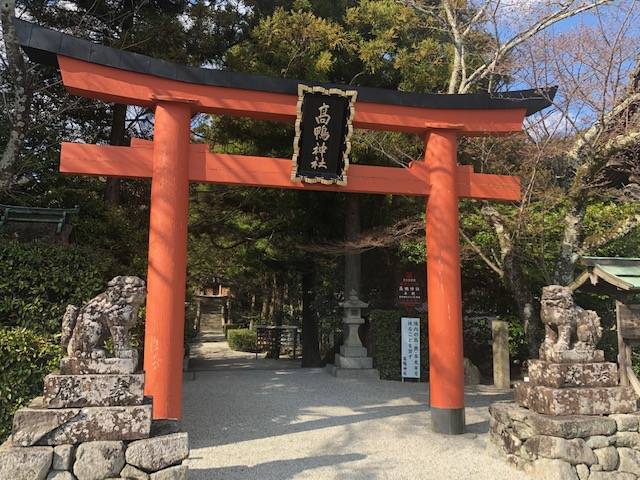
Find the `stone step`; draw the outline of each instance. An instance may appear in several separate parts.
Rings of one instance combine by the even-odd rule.
[[[94,407],[54,409],[28,408],[19,409],[14,416],[12,442],[15,446],[50,445],[76,444],[83,442],[102,440],[120,440],[124,441],[141,439],[149,437],[152,420],[151,416],[152,408],[151,403],[146,405],[128,406]]]
[[[618,368],[616,363],[609,362],[587,363],[556,363],[539,360],[529,360],[529,380],[532,385],[539,385],[557,388],[566,387],[614,387],[618,385]]]
[[[517,382],[515,386],[515,397],[518,404],[539,413],[549,415],[607,415],[617,413],[631,413],[637,410],[637,398],[632,387],[615,387],[555,388],[537,385],[533,385],[528,382]]]
[[[44,384],[43,407],[48,408],[60,408],[106,406],[118,406],[139,405],[143,403],[144,374],[125,374],[57,375],[53,374],[45,377]]]
[[[546,435],[560,437],[568,439],[598,436],[608,437],[616,432],[617,426],[615,419],[611,417],[578,415],[554,416],[539,414],[532,410],[522,407],[511,401],[495,402],[489,408],[491,419],[490,424],[497,422],[509,428],[522,440],[535,435]]]

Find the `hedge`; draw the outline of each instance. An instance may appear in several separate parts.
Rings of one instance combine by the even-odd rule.
[[[59,360],[63,354],[58,342],[58,336],[44,335],[25,328],[13,327],[11,328],[0,328],[0,443],[8,436],[11,430],[11,419],[16,410],[27,403],[34,397],[42,394],[43,380],[44,376],[58,367]]]
[[[246,325],[238,324],[225,324],[223,327],[223,331],[226,339],[229,335],[229,331],[243,329],[247,329]]]
[[[415,313],[404,312],[399,310],[371,310],[370,315],[374,366],[379,372],[381,379],[390,380],[401,380],[401,317],[418,317]],[[420,314],[420,359],[421,381],[427,381],[429,365],[426,317]]]
[[[255,330],[249,329],[236,329],[234,330],[228,330],[227,334],[227,338],[229,346],[232,350],[247,352],[256,352],[257,335]]]
[[[50,333],[59,333],[62,317],[67,304],[80,305],[105,289],[107,283],[114,275],[114,263],[110,257],[96,252],[90,249],[73,246],[65,246],[41,242],[21,243],[0,238],[0,319],[0,326],[18,326]]]

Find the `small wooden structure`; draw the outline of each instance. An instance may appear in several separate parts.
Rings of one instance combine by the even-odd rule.
[[[580,262],[588,268],[571,285],[572,289],[588,293],[605,294],[616,300],[616,308],[618,343],[618,360],[621,385],[632,385],[636,392],[640,397],[640,381],[632,370],[632,345],[640,345],[640,258],[583,257]]]
[[[257,325],[256,328],[257,337],[256,342],[256,359],[259,352],[270,351],[276,349],[290,351],[294,359],[296,359],[299,342],[299,330],[297,326],[292,326],[288,325],[282,326]]]
[[[20,206],[0,204],[0,227],[5,227],[11,224],[47,224],[55,227],[55,234],[60,235],[63,243],[68,244],[72,227],[69,222],[70,215],[79,213],[79,208],[77,207],[71,209],[57,208],[49,208]]]

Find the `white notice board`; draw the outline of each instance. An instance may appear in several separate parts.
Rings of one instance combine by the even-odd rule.
[[[401,317],[401,360],[402,378],[420,378],[420,322],[419,318],[413,318]]]

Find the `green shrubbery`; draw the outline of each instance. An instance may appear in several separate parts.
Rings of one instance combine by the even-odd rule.
[[[246,329],[246,325],[236,324],[225,324],[223,327],[223,331],[226,339],[227,338],[228,338],[230,331],[234,330],[245,329]]]
[[[108,280],[115,275],[113,262],[110,257],[90,249],[73,246],[64,246],[41,242],[24,243],[2,240],[0,246],[0,326],[20,326],[44,332],[56,333],[60,331],[61,319],[67,304],[80,305],[104,289]]]
[[[416,313],[410,313],[397,310],[373,310],[370,314],[370,321],[372,337],[374,367],[379,371],[381,379],[390,380],[401,380],[401,316],[416,317]],[[420,335],[421,349],[420,353],[421,373],[421,381],[428,381],[428,346],[426,316],[420,315]]]
[[[81,305],[106,287],[108,280],[117,274],[114,262],[111,258],[92,249],[41,242],[22,243],[6,239],[0,239],[0,347],[0,439],[9,434],[11,417],[16,409],[28,402],[33,397],[41,394],[43,377],[56,367],[61,353],[58,343],[62,317],[67,304]]]
[[[237,329],[233,330],[228,330],[227,334],[227,338],[229,346],[232,350],[247,352],[255,352],[256,350],[257,335],[255,330],[249,329]]]
[[[0,328],[0,443],[10,432],[12,415],[19,407],[24,405],[32,398],[42,393],[43,377],[57,367],[62,351],[56,337],[40,334],[25,328],[13,327],[11,328]]]

